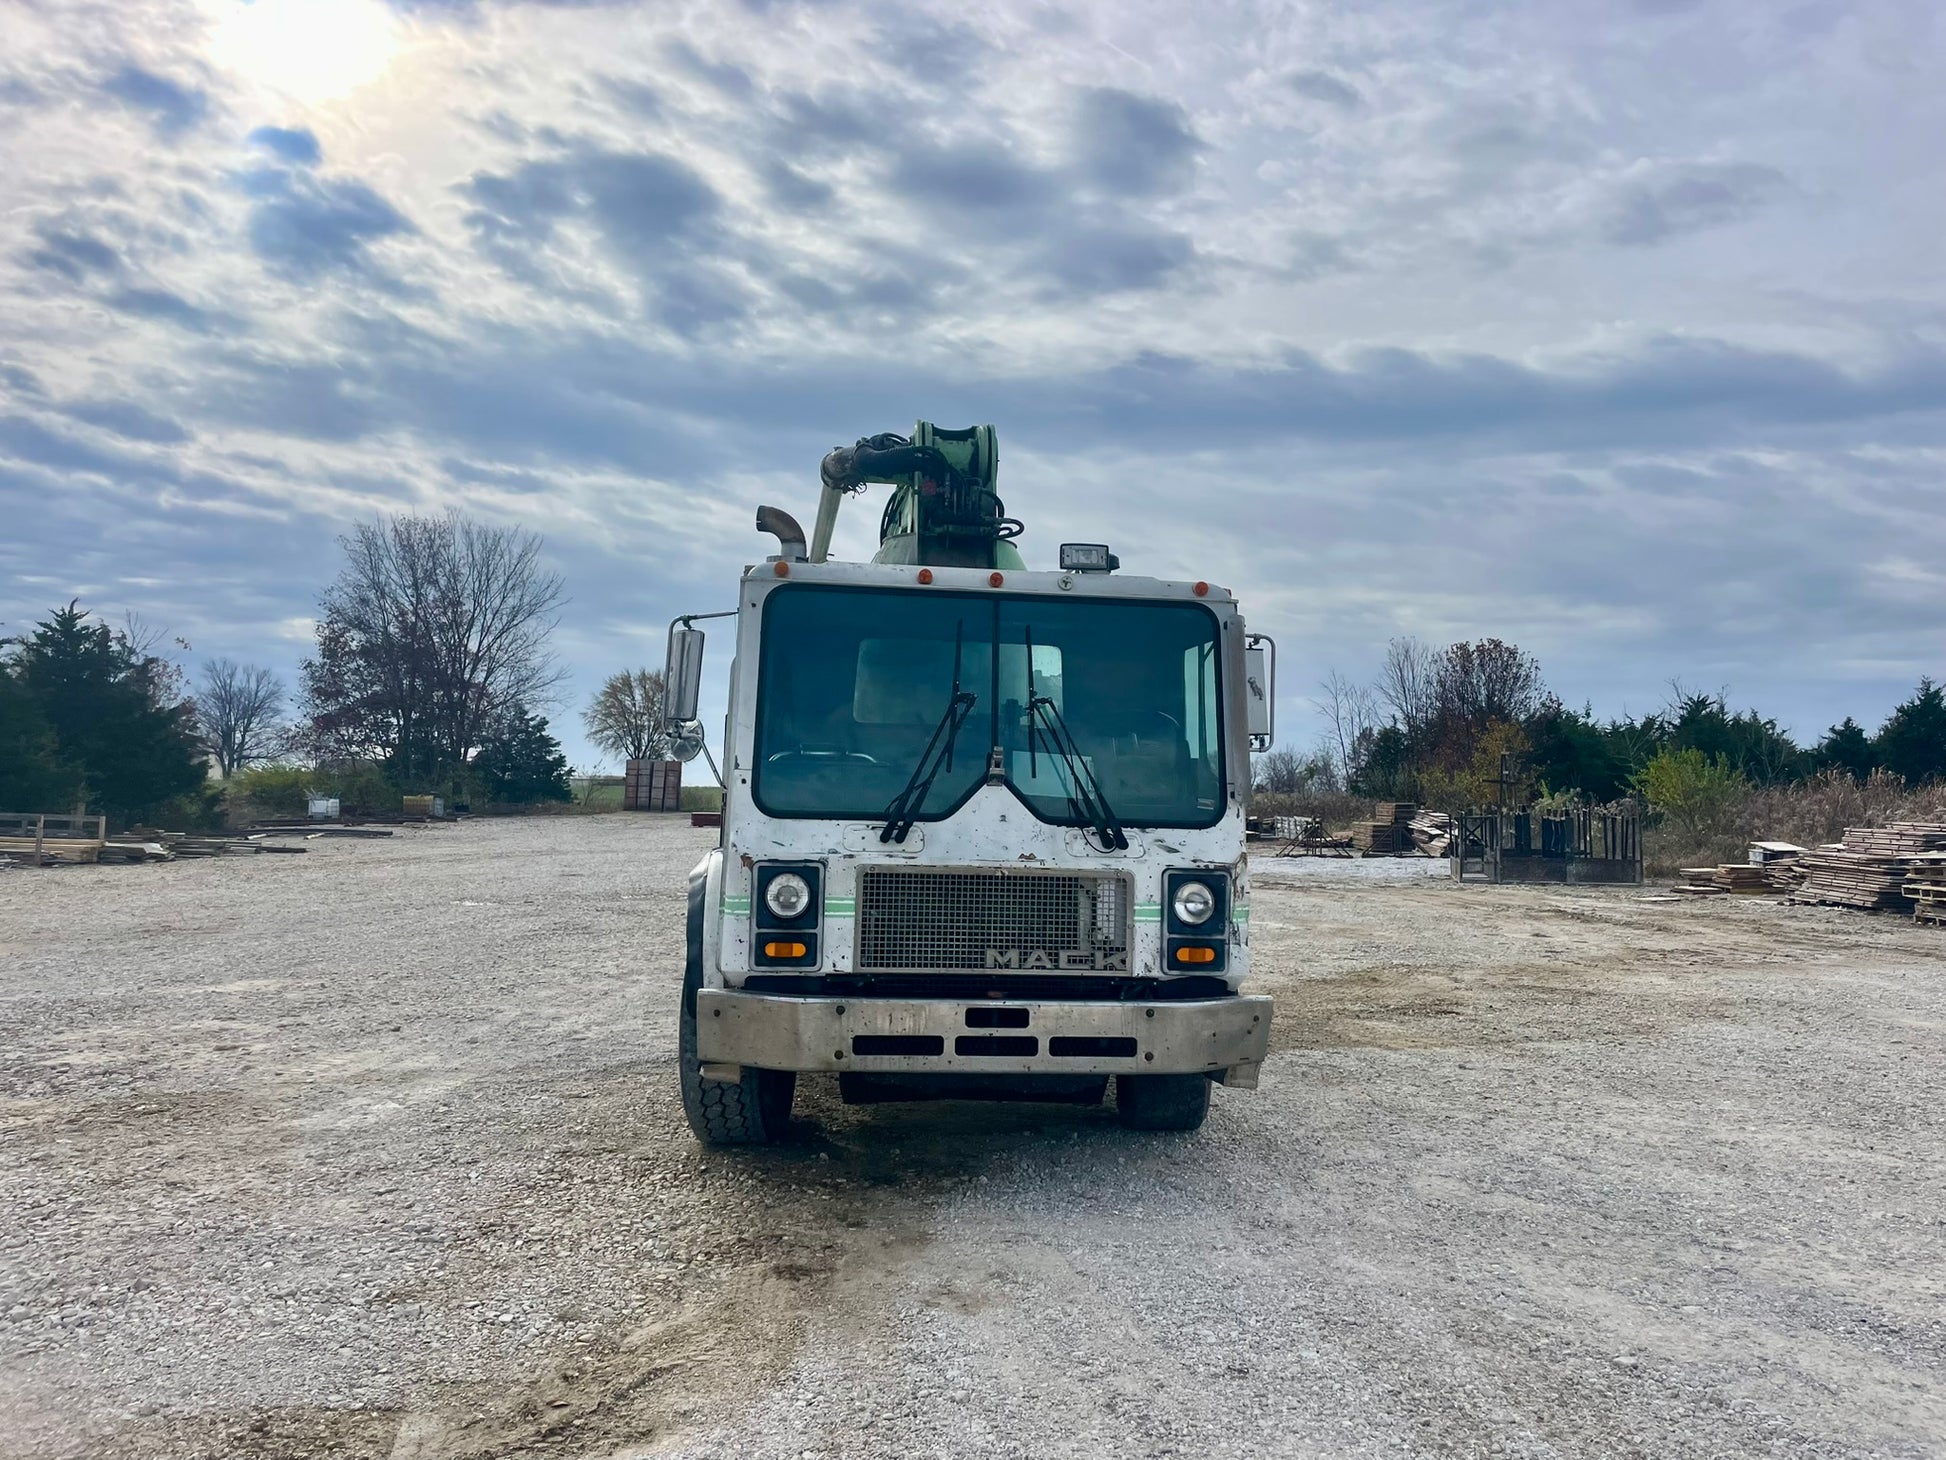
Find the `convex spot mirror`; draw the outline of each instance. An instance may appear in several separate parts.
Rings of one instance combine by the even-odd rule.
[[[704,748],[705,732],[701,722],[693,719],[672,725],[669,743],[669,753],[674,759],[686,763],[696,758]]]

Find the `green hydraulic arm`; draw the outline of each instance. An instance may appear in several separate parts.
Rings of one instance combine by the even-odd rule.
[[[1012,541],[1023,531],[1021,522],[1007,516],[997,493],[997,436],[991,424],[951,431],[920,420],[909,438],[890,433],[863,438],[850,447],[833,448],[821,465],[822,494],[809,553],[810,562],[825,562],[842,500],[876,482],[895,487],[882,517],[876,562],[1021,570],[1025,565]]]

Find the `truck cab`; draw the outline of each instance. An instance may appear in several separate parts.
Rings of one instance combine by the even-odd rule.
[[[1101,1101],[1113,1077],[1120,1119],[1139,1129],[1192,1129],[1203,1121],[1213,1083],[1253,1088],[1267,1048],[1272,1001],[1241,993],[1249,965],[1249,884],[1243,837],[1252,725],[1265,726],[1268,673],[1227,589],[1114,574],[1105,548],[1057,571],[903,562],[814,562],[786,528],[779,554],[742,574],[726,722],[722,838],[691,876],[680,1057],[685,1114],[706,1144],[768,1143],[784,1131],[798,1072],[835,1072],[846,1100],[959,1097]],[[703,632],[684,619],[672,628],[671,701],[693,700]]]

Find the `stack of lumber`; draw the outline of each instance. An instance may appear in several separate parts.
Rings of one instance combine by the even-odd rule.
[[[1801,852],[1799,855],[1774,859],[1764,864],[1762,871],[1766,882],[1772,891],[1786,894],[1795,892],[1802,884],[1808,874]]]
[[[1819,847],[1799,859],[1806,876],[1792,896],[1792,902],[1872,909],[1903,908],[1902,887],[1913,860],[1931,852],[1946,851],[1946,823],[1896,823],[1882,828],[1849,828],[1839,847]]]
[[[1365,856],[1394,856],[1400,853],[1400,843],[1396,829],[1391,822],[1366,822],[1354,824],[1350,831],[1350,839],[1354,847]]]
[[[1713,878],[1715,885],[1725,892],[1740,894],[1767,894],[1770,890],[1763,867],[1744,863],[1721,864],[1714,869]]]
[[[1433,857],[1444,857],[1448,855],[1455,832],[1455,826],[1452,817],[1443,811],[1421,810],[1409,820],[1408,831],[1412,841],[1418,851]]]
[[[1729,894],[1761,895],[1772,891],[1763,867],[1746,863],[1732,863],[1713,866],[1680,869],[1680,881],[1674,891],[1694,896],[1705,896]]]
[[[1376,804],[1374,821],[1354,824],[1350,834],[1353,846],[1367,856],[1391,856],[1408,855],[1416,849],[1411,832],[1411,825],[1418,812],[1416,803],[1381,803]]]
[[[1909,857],[1946,849],[1946,822],[1902,822],[1874,828],[1847,828],[1842,844],[1847,851],[1890,857]]]
[[[1727,890],[1715,882],[1716,866],[1679,869],[1680,881],[1673,890],[1679,893],[1695,896],[1709,896],[1720,895]]]
[[[1915,921],[1946,927],[1946,851],[1920,854],[1910,859],[1906,879],[1902,887],[1903,896],[1913,901]]]

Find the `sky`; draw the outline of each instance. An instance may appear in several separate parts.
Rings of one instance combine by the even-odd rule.
[[[1560,697],[1606,716],[1654,709],[1677,681],[1771,713],[1805,740],[1848,713],[1871,727],[1926,674],[1946,678],[1946,87],[1946,8],[1919,0],[1652,0],[927,4],[792,0],[637,5],[496,0],[0,0],[0,634],[74,597],[113,619],[130,609],[193,649],[296,674],[345,529],[387,513],[456,510],[541,533],[570,594],[555,642],[571,674],[552,718],[574,763],[593,767],[578,711],[608,672],[660,661],[669,617],[732,606],[737,571],[769,550],[751,518],[768,501],[810,521],[825,450],[918,419],[999,427],[1001,490],[1031,566],[1051,566],[1061,540],[1109,540],[1129,572],[1225,583],[1280,646],[1280,739],[1305,747],[1323,728],[1312,700],[1329,670],[1368,677],[1391,637],[1506,638],[1535,653]],[[840,552],[870,554],[878,499],[841,521]],[[720,706],[728,643],[716,634],[708,692]]]

